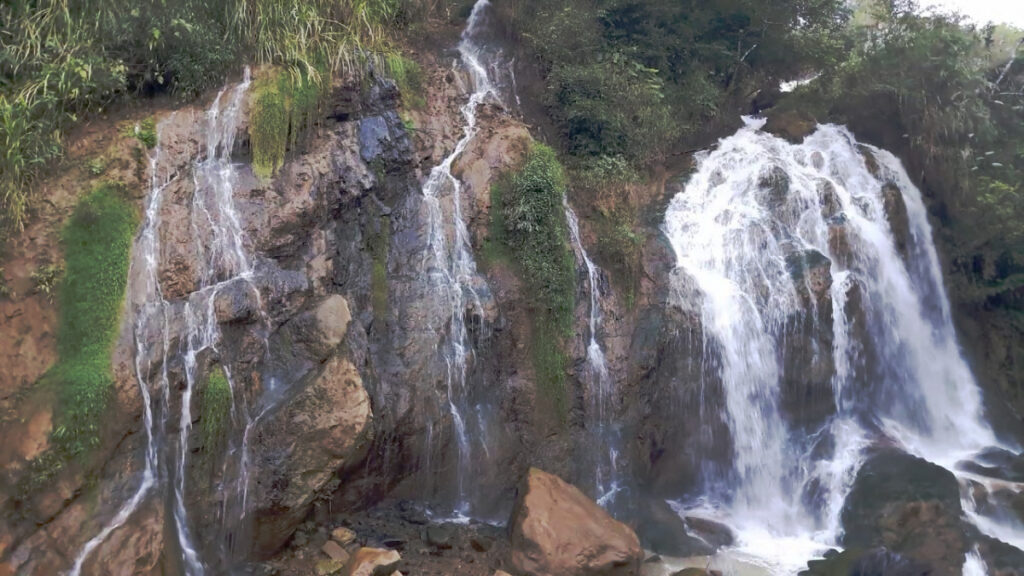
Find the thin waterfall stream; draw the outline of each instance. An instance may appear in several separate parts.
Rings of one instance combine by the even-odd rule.
[[[443,295],[449,312],[442,352],[447,366],[446,384],[447,407],[452,419],[457,446],[456,497],[454,512],[457,518],[465,518],[472,512],[466,484],[471,478],[474,440],[467,431],[467,419],[473,417],[474,408],[470,404],[467,377],[475,350],[467,326],[467,308],[471,308],[476,316],[482,316],[477,269],[462,208],[463,184],[452,174],[452,166],[477,134],[477,108],[486,101],[501,103],[498,87],[488,74],[492,67],[488,64],[483,47],[476,42],[490,6],[489,0],[478,0],[474,5],[458,47],[460,61],[471,82],[471,95],[460,111],[464,122],[463,135],[449,155],[431,170],[423,189],[429,220],[429,254],[425,257],[432,283]]]
[[[260,336],[266,349],[266,316],[255,279],[254,258],[247,251],[245,234],[233,199],[239,170],[232,157],[251,76],[247,68],[242,82],[219,93],[205,113],[204,145],[190,169],[193,188],[189,220],[200,267],[197,286],[181,303],[166,300],[160,279],[160,215],[167,187],[182,177],[163,168],[158,126],[158,142],[150,159],[151,181],[143,225],[137,241],[130,292],[134,297],[135,370],[143,400],[147,443],[142,483],[112,521],[82,549],[69,575],[77,576],[90,553],[133,514],[154,488],[166,483],[172,488],[170,502],[183,570],[190,576],[205,574],[208,568],[192,531],[188,510],[190,435],[192,431],[194,395],[202,377],[203,356],[211,354],[220,361],[218,346],[222,337],[215,305],[222,290],[242,282],[241,289],[252,293],[263,319]],[[246,450],[251,421],[246,395],[227,365],[222,366],[232,399],[231,416],[235,428],[246,430],[240,441],[229,446],[224,458],[224,470],[234,474],[234,478],[225,478],[225,505],[221,511],[223,530],[219,562],[232,563],[232,533],[245,511],[245,496],[249,484]],[[177,439],[169,438],[171,378],[168,366],[176,356],[184,367],[180,411],[176,418]],[[175,316],[184,320],[177,349],[172,346]]]
[[[605,353],[600,334],[603,325],[601,272],[591,259],[583,244],[579,228],[579,221],[567,198],[563,198],[563,205],[574,252],[577,258],[583,265],[587,275],[586,289],[589,296],[588,327],[588,341],[586,351],[588,397],[587,410],[587,424],[594,462],[594,486],[597,503],[605,507],[613,503],[618,493],[623,489],[618,468],[619,440],[610,404],[614,399],[614,380],[609,372]]]

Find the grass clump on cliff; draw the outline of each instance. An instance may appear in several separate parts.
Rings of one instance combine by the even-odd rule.
[[[301,135],[315,124],[325,90],[329,87],[328,70],[323,66],[314,74],[290,74],[279,68],[273,69],[256,80],[252,89],[249,133],[251,140],[253,171],[262,178],[269,178],[283,163],[288,149],[296,145]]]
[[[498,238],[508,248],[508,252],[519,268],[527,290],[527,297],[535,309],[531,347],[538,385],[548,395],[559,415],[564,417],[569,407],[565,381],[568,358],[563,349],[563,341],[572,331],[575,294],[575,264],[568,240],[568,231],[562,204],[566,189],[565,174],[552,148],[536,143],[529,153],[523,166],[505,178],[492,189],[495,209],[492,217],[500,226]]]
[[[199,425],[202,450],[198,472],[208,478],[213,476],[213,468],[226,446],[231,419],[232,403],[232,390],[225,371],[220,365],[213,367],[204,386],[200,390],[200,404],[201,408]]]

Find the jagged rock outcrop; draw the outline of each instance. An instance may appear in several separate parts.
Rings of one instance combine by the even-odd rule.
[[[509,523],[511,534],[512,553],[511,562],[517,572],[532,576],[590,576],[637,575],[644,555],[639,540],[630,528],[614,519],[576,488],[555,476],[533,468],[523,481],[514,511]]]

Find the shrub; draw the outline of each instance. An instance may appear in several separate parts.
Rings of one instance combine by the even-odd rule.
[[[52,301],[55,294],[58,282],[63,271],[59,265],[51,263],[41,266],[31,274],[31,278],[34,284],[34,291],[45,296],[48,300]]]

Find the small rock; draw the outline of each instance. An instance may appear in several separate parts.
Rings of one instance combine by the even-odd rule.
[[[424,528],[422,534],[422,539],[429,545],[441,549],[451,549],[452,532],[450,528],[444,526],[436,525]]]
[[[317,576],[329,576],[337,573],[344,568],[345,564],[343,562],[332,559],[324,559],[319,561],[318,561],[315,567],[315,572]]]
[[[510,574],[502,570],[496,570],[493,576],[511,576]]]
[[[358,550],[351,556],[342,573],[346,576],[383,576],[393,573],[401,557],[399,553],[393,550],[363,547]]]
[[[344,563],[348,561],[350,554],[337,542],[332,540],[325,543],[321,548],[322,552],[334,560]]]
[[[343,546],[346,546],[355,541],[357,536],[355,532],[345,527],[338,527],[331,531],[331,539]]]
[[[492,545],[492,541],[488,538],[479,535],[475,535],[471,537],[470,542],[471,547],[476,551],[481,553],[486,552],[490,549]]]

